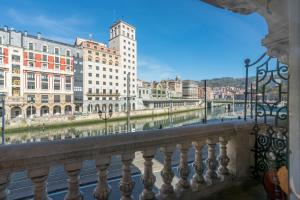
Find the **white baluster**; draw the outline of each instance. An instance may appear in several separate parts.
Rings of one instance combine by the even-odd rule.
[[[205,176],[205,180],[208,185],[211,185],[217,182],[218,181],[218,177],[216,172],[218,165],[218,161],[216,160],[215,151],[215,147],[218,140],[218,138],[209,138],[211,139],[207,139],[208,151],[208,156],[206,161],[207,169]]]
[[[227,145],[230,138],[231,137],[221,137],[219,138],[220,146],[220,154],[219,159],[218,157],[219,163],[218,174],[222,182],[223,181],[224,181],[230,177],[229,171],[227,167],[230,161],[230,160],[227,154]]]
[[[64,165],[65,170],[68,176],[68,191],[65,197],[65,200],[82,200],[83,198],[79,188],[79,175],[82,165],[82,163],[81,162],[77,162],[75,163],[68,163]]]
[[[7,199],[7,186],[9,182],[10,174],[9,172],[0,172],[0,200],[4,200]]]
[[[203,175],[204,170],[205,168],[202,161],[202,150],[205,144],[206,144],[205,141],[196,141],[198,142],[193,142],[195,149],[195,158],[193,166],[194,166],[195,173],[192,179],[192,187],[194,191],[200,191],[205,185],[205,181]]]
[[[143,151],[144,165],[144,173],[141,178],[144,186],[144,189],[139,198],[141,199],[139,200],[151,200],[155,199],[155,194],[152,190],[155,182],[156,181],[156,177],[154,176],[152,168],[153,164],[152,159],[154,158],[156,150],[154,149],[148,149]]]
[[[162,147],[161,149],[164,154],[164,166],[161,172],[161,175],[163,180],[163,184],[158,195],[158,199],[164,200],[165,199],[176,199],[176,194],[175,196],[173,185],[172,187],[172,182],[174,175],[173,171],[172,170],[172,155],[176,148],[175,146],[165,146],[167,147]]]
[[[46,188],[47,183],[46,181],[48,176],[49,170],[48,166],[43,168],[32,168],[28,170],[28,176],[30,177],[33,184],[34,190],[34,199],[37,200],[49,200],[52,199],[48,197],[47,192],[47,186]]]
[[[126,153],[121,156],[122,158],[123,167],[122,168],[122,179],[121,179],[119,188],[121,192],[121,200],[129,200],[133,199],[132,194],[133,189],[135,185],[135,182],[132,181],[131,175],[131,171],[130,167],[134,158],[135,154],[133,153]]]
[[[110,164],[111,159],[110,156],[103,156],[96,160],[96,166],[98,170],[97,174],[98,176],[98,180],[97,185],[94,191],[94,198],[98,200],[107,200],[111,191],[111,188],[107,182],[108,170],[107,170]]]
[[[186,191],[188,191],[190,188],[190,184],[188,180],[189,173],[188,162],[188,152],[190,145],[190,143],[186,143],[182,144],[179,144],[178,146],[180,150],[180,161],[179,172],[180,178],[177,184],[176,185],[176,193],[180,194],[179,195]]]

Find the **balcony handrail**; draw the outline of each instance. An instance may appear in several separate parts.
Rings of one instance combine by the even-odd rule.
[[[249,127],[250,123],[242,123],[232,122],[234,123],[213,124],[181,127],[156,130],[151,130],[138,132],[113,135],[99,136],[76,139],[72,139],[57,141],[48,141],[36,143],[16,144],[0,146],[0,169],[3,170],[14,171],[24,169],[27,167],[37,165],[50,165],[59,164],[67,160],[86,160],[95,159],[102,155],[116,155],[123,154],[126,152],[132,152],[141,151],[151,147],[158,148],[166,145],[205,140],[208,138],[222,137],[235,136],[237,127]]]

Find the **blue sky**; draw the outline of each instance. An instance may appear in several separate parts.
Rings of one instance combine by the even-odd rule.
[[[76,36],[88,38],[90,33],[93,34],[93,39],[107,43],[109,38],[109,26],[118,19],[122,19],[137,27],[138,53],[138,78],[148,80],[157,80],[165,78],[172,78],[177,75],[184,79],[192,79],[199,80],[209,78],[229,76],[238,77],[244,77],[243,60],[247,57],[255,59],[264,52],[265,48],[261,46],[261,40],[267,33],[267,27],[262,17],[256,14],[246,16],[237,14],[210,6],[197,0],[81,0],[53,0],[49,1],[43,0],[1,0],[0,25],[6,25],[17,30],[27,30],[31,35],[41,31],[42,36],[70,43],[74,42]]]

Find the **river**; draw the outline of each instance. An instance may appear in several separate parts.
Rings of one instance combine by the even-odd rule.
[[[107,130],[105,127],[105,123],[99,119],[99,123],[85,125],[75,126],[68,126],[61,128],[52,128],[36,130],[31,130],[30,128],[26,131],[11,133],[8,132],[5,137],[6,143],[7,145],[11,144],[15,144],[46,141],[53,140],[59,140],[75,138],[98,136],[102,135],[111,134],[125,133],[127,129],[127,121],[123,120],[107,122]],[[176,127],[202,123],[204,116],[204,108],[199,110],[177,113],[166,115],[157,116],[140,118],[132,119],[130,121],[132,131],[141,131],[153,129]],[[234,106],[234,110],[230,112],[225,112],[225,106],[215,107],[207,110],[207,117],[208,123],[219,121],[221,122],[236,119],[243,116],[243,105]]]

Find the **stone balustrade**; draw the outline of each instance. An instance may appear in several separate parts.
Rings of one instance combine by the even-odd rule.
[[[64,199],[84,199],[80,191],[79,176],[84,160],[94,160],[98,171],[96,184],[93,195],[95,199],[107,200],[111,192],[119,190],[123,200],[132,199],[135,183],[132,178],[131,167],[136,152],[142,152],[144,160],[144,167],[141,178],[144,189],[139,196],[140,200],[159,199],[197,199],[203,196],[208,195],[229,185],[234,181],[248,177],[252,157],[250,149],[254,143],[251,134],[252,124],[248,123],[232,122],[233,123],[216,124],[193,126],[138,132],[133,133],[57,141],[0,146],[0,199],[7,199],[7,185],[9,184],[10,176],[14,171],[26,170],[28,176],[32,182],[34,199],[49,199],[47,192],[47,178],[50,168],[56,165],[63,165],[68,179],[68,190]],[[119,154],[122,162],[122,177],[119,184],[119,188],[111,188],[107,180],[108,168],[111,163],[111,157]],[[153,159],[157,150],[161,151],[165,157],[161,174],[163,184],[156,195],[153,189],[156,179],[153,172]],[[174,174],[172,166],[172,156],[176,149],[179,151],[179,180],[174,185]],[[195,151],[193,167],[195,172],[192,176],[188,160],[188,152],[193,147]],[[203,150],[207,146],[207,160],[203,163]]]

